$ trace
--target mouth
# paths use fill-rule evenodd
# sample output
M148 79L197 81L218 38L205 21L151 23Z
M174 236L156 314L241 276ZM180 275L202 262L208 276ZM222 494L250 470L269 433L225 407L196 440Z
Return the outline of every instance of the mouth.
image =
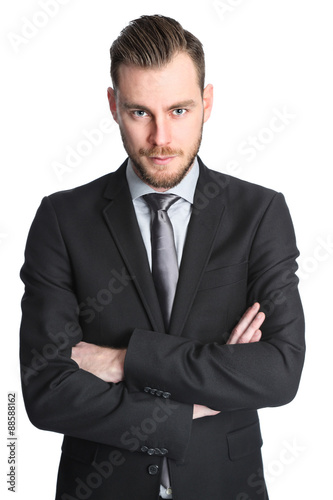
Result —
M178 156L175 155L173 156L152 156L148 158L155 164L158 165L166 165L170 163L170 162Z

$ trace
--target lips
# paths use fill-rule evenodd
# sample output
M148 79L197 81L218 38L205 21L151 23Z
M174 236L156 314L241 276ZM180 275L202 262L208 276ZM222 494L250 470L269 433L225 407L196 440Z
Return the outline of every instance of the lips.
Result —
M154 163L158 165L165 165L171 162L177 156L164 156L154 157L152 156L148 158Z

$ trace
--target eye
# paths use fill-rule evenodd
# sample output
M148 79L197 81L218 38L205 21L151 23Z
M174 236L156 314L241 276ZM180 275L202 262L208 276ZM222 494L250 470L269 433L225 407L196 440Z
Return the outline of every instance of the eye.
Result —
M133 114L136 116L140 118L143 117L144 117L148 114L145 111L141 110L135 110L134 109Z
M177 109L173 110L173 114L177 116L181 116L185 114L186 114L187 110L182 108Z

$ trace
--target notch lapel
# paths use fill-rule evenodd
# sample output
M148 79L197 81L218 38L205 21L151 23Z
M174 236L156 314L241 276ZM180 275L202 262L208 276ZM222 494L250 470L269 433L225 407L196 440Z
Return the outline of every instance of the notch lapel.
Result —
M132 278L152 325L153 329L159 332L164 332L164 327L163 320L151 273L145 248L137 221L130 193L126 179L126 162L112 175L104 196L111 199L110 203L104 208L103 213L109 229L128 270Z
M217 232L222 220L225 208L222 200L223 188L223 178L219 178L219 182L216 177L210 175L208 170L199 159L200 169L200 174L195 193L192 215L189 223L188 230L183 252L178 283L170 323L170 328L169 333L173 335L181 335L187 318L194 300L200 282L210 256ZM225 177L226 183L228 178Z

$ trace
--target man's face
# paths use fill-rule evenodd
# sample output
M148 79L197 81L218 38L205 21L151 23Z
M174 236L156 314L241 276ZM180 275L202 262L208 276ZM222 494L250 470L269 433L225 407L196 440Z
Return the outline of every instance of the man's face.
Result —
M211 112L213 97L213 89L211 85L206 86L203 96L198 83L197 71L191 58L186 53L180 53L174 57L170 63L160 68L142 68L135 66L122 64L119 69L119 83L116 95L112 89L108 88L108 95L111 111L120 128L123 143L128 155L132 161L137 174L141 179L156 190L164 191L173 187L181 181L191 167L199 149L201 141L203 123L207 121Z

